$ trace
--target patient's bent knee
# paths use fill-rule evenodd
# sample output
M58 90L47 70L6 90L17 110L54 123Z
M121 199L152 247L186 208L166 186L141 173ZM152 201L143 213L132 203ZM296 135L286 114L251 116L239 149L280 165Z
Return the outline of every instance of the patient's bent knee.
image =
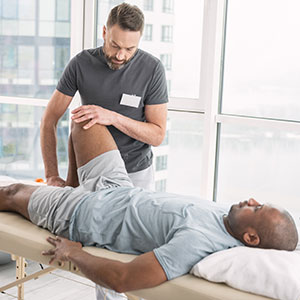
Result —
M13 202L15 198L15 195L21 190L23 185L18 183L16 184L12 184L8 186L2 187L0 189L0 210L11 210L13 207Z
M3 191L3 196L10 198L17 194L17 193L25 187L25 185L21 183L14 183L16 184L12 184L8 186L3 187L2 193Z

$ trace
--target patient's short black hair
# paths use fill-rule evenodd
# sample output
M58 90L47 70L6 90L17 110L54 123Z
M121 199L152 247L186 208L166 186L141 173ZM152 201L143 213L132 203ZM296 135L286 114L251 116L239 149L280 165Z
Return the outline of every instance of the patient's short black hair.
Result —
M294 221L291 215L284 209L281 213L281 219L272 220L273 224L268 224L271 226L266 226L261 223L258 227L257 230L261 240L259 247L269 249L274 249L292 251L296 249L298 242L298 232Z

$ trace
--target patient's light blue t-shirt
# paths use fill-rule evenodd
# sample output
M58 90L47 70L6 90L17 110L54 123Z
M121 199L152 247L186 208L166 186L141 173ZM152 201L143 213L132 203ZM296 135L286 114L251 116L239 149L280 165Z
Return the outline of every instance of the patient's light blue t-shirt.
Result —
M169 280L189 272L196 263L206 256L214 252L233 247L243 245L228 233L223 222L223 216L228 213L228 207L219 205L213 202L177 195L165 193L156 193L138 188L121 187L112 188L96 192L92 192L81 201L76 207L71 220L70 229L70 239L81 242L86 246L94 246L106 248L112 251L133 254L145 253L153 250L155 255L165 272Z

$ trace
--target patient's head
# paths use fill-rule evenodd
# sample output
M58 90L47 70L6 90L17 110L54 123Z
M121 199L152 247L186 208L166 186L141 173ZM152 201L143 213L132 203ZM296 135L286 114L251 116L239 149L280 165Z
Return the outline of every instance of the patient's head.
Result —
M230 234L242 242L247 246L271 249L287 250L291 251L296 248L298 241L298 233L294 221L288 212L282 209L277 208L270 205L262 205L252 198L248 200L232 206L228 214L224 219L226 227Z

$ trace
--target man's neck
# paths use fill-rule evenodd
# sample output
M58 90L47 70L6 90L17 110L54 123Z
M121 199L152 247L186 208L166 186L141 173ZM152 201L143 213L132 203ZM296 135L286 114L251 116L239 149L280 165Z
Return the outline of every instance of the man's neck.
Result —
M235 238L236 238L231 228L229 223L228 216L226 215L224 216L223 217L223 221L226 229L229 234Z

